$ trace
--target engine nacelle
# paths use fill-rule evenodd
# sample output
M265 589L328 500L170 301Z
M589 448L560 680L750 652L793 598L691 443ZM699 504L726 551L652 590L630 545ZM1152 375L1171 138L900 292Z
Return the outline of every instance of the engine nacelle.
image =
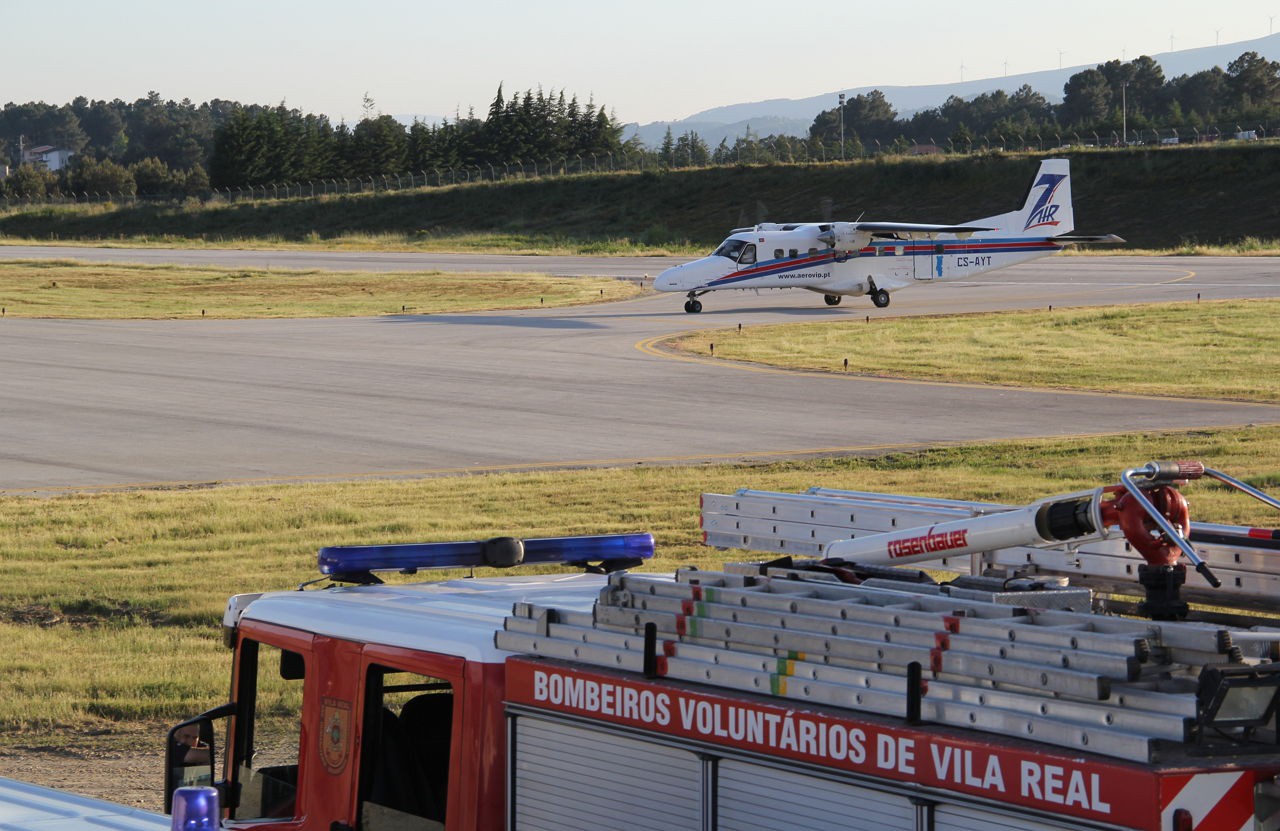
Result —
M829 229L819 234L817 239L832 248L844 251L857 251L869 244L871 237L870 232L858 230L856 223L839 222L830 224Z

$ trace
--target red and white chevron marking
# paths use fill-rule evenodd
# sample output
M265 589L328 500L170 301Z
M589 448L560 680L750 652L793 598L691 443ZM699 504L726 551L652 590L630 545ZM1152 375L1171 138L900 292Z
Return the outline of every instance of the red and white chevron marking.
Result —
M1254 795L1255 773L1246 771L1216 773L1200 773L1162 777L1161 812L1160 828L1173 831L1175 810L1184 809L1191 814L1193 831L1252 831L1256 828L1275 828L1274 824L1255 826Z

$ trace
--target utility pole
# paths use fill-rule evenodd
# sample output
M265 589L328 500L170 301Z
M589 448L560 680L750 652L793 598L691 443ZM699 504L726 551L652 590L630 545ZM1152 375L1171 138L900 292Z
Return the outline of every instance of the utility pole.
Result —
M1127 88L1128 82L1127 80L1122 83L1122 146L1127 146Z
M846 97L844 93L840 93L838 98L839 102L840 124L840 157L843 162L845 158L844 115L845 101Z

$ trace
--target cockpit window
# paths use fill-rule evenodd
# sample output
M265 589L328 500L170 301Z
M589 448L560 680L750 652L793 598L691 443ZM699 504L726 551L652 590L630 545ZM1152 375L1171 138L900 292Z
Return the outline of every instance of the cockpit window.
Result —
M742 240L730 238L726 240L713 252L713 256L721 256L726 257L736 262L742 250L747 244Z
M739 266L753 265L757 262L756 247L754 244L747 244L743 249L738 259Z

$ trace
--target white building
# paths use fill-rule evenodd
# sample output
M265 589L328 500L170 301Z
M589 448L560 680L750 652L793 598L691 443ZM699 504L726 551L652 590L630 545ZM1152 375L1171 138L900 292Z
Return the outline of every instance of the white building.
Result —
M54 146L43 145L24 150L22 156L22 163L31 164L44 167L51 171L58 171L67 165L74 152L69 150L54 147Z

